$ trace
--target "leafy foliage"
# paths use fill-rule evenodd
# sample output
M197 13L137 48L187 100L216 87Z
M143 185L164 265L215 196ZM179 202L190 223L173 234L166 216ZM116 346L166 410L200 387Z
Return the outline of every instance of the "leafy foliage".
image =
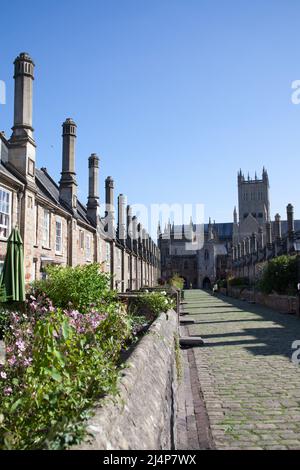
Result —
M48 266L46 271L47 275L47 279L36 282L33 287L35 294L38 293L46 292L48 296L56 307L69 308L70 306L83 312L93 306L102 307L108 302L115 298L115 294L109 288L109 276L101 271L101 265L96 263L74 267Z
M139 315L144 315L147 319L151 321L158 317L159 314L164 312L165 313L174 307L174 301L167 295L165 291L160 292L152 292L148 293L146 292L141 294L135 298L131 300L130 307L130 312Z
M249 279L246 277L233 277L228 279L228 285L233 287L235 286L239 287L239 286L243 287L244 286L248 286L249 284Z
M174 287L179 290L182 290L184 287L184 283L185 283L184 279L177 274L175 274L169 281L169 285L172 287Z
M5 331L9 325L9 322L10 312L3 304L3 307L0 303L0 338L2 337L5 332Z
M261 279L258 283L258 287L265 293L269 294L273 291L279 294L295 293L298 279L298 260L296 256L290 256L284 255L273 259L269 261L264 270Z
M218 287L221 288L227 288L227 284L228 284L226 279L222 279L218 281L217 280Z
M109 393L116 393L116 386L118 375L117 361L122 346L130 334L130 326L124 312L109 311L105 316L97 314L82 315L77 312L63 312L60 308L36 319L31 316L13 314L11 333L6 338L7 363L0 368L0 392L3 398L0 409L0 449L19 449L64 448L79 441L85 435L83 421L94 401Z
M124 308L108 291L108 278L98 271L100 266L96 265L89 269L80 269L61 268L52 270L46 283L41 283L35 287L38 296L29 295L25 313L15 312L10 313L10 328L5 332L6 362L0 366L0 392L2 399L0 406L0 449L63 449L82 440L85 435L85 421L94 402L107 394L116 394L120 353L122 348L131 336L131 320ZM63 287L59 285L60 279L72 298L71 304ZM53 296L54 302L47 296L50 292ZM94 280L97 287L91 285ZM75 309L76 304L81 310Z

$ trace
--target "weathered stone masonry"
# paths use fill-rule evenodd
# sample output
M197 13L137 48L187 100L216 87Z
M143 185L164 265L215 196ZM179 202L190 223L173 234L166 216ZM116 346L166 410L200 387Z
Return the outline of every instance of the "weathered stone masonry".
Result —
M178 316L173 310L167 314L163 314L154 322L149 331L142 339L126 363L123 375L119 384L119 396L114 399L108 398L102 406L95 409L95 415L88 421L88 431L94 436L76 448L87 450L114 450L156 449L169 450L176 448L177 376L175 338L178 333Z

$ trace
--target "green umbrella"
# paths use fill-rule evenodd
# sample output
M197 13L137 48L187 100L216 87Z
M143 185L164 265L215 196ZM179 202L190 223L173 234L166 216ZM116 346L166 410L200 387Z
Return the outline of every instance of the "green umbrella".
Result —
M0 302L7 302L12 301L21 302L25 302L25 290L24 267L23 241L17 228L14 228L9 237L7 243L7 250L2 273L0 277Z

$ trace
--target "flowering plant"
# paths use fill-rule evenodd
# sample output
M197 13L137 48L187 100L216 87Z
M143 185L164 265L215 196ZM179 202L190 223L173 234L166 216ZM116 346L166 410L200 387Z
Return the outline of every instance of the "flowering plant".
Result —
M161 313L165 313L174 308L175 303L167 294L166 292L151 292L149 293L144 293L140 294L137 298L132 299L130 306L130 309L134 314L145 315L148 320L153 320Z
M0 392L2 399L0 406L0 449L63 449L82 440L86 432L84 422L94 402L109 393L117 393L118 363L121 349L131 335L130 320L125 310L113 297L93 303L86 296L84 301L76 303L81 307L81 311L69 302L64 302L63 306L58 306L45 294L43 289L37 289L27 299L25 313L15 312L10 313L10 325L5 334L6 359L4 364L0 364Z

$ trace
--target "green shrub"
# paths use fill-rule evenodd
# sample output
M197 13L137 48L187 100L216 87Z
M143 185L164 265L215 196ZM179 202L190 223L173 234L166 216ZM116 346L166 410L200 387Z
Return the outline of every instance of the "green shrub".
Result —
M296 256L290 256L284 255L273 259L269 261L263 271L261 279L258 282L258 286L264 293L269 294L273 291L279 294L294 293L296 292L296 290L298 279L298 261Z
M130 314L140 315L144 315L150 321L158 317L159 313L165 313L174 307L175 303L164 291L160 292L142 293L137 297L131 300L129 307Z
M184 287L185 282L183 278L176 274L176 275L173 276L168 282L171 287L174 287L179 290L182 290Z
M221 288L227 288L227 281L226 279L222 279L218 281L217 280L218 287Z
M246 277L233 277L235 278L230 278L228 281L228 285L229 285L233 287L239 287L248 286L249 284L249 279Z
M73 308L77 309L82 312L94 305L98 308L105 308L105 304L113 299L116 295L109 289L109 283L110 277L101 271L101 265L96 263L92 263L94 264L72 267L48 266L46 271L47 279L35 282L33 286L34 290L40 292L45 292L52 302L55 307L69 308L71 303Z
M1 339L5 332L9 324L10 311L5 307L5 304L0 304L0 337Z

